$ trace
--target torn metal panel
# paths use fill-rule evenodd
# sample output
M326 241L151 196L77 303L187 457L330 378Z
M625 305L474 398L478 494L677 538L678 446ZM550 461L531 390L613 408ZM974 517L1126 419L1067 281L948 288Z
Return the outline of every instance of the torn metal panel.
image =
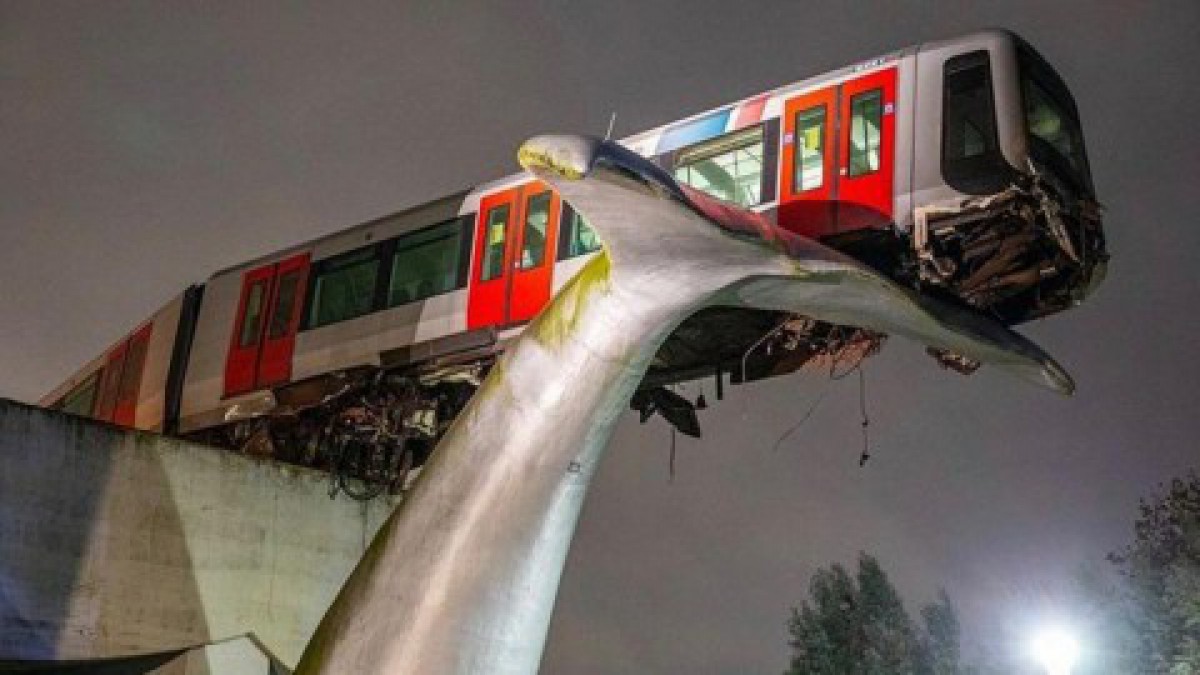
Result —
M912 247L917 263L917 279L920 284L942 289L978 310L988 312L1010 325L1067 309L1081 302L1096 287L1104 275L1107 258L1098 205L1086 198L1069 203L1044 180L1036 175L1023 186L1014 185L996 194L965 199L957 204L932 205L915 208Z

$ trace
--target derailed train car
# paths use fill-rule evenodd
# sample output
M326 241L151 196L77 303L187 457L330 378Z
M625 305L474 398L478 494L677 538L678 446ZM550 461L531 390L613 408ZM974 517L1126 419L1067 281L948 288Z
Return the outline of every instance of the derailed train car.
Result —
M602 244L583 218L547 187L520 173L229 268L178 295L146 322L45 397L41 403L118 424L178 434L297 462L328 465L384 483L420 463L505 345ZM1013 324L1062 311L1081 301L1102 278L1107 255L1076 105L1061 77L1028 45L1010 32L990 31L913 47L751 97L624 139L621 143L660 164L680 181L845 252L909 287ZM869 354L883 336L765 311L710 309L684 322L661 349L634 403L646 413L657 409L688 432L687 406L663 385L713 375L739 382ZM941 363L968 372L975 365L954 354L936 353Z

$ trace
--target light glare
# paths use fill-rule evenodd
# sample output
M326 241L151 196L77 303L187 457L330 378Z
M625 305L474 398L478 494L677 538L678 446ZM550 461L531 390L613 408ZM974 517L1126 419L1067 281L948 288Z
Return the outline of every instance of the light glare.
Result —
M1079 645L1073 636L1067 631L1057 628L1044 631L1036 637L1033 643L1033 654L1036 659L1046 670L1049 675L1069 675L1079 656Z

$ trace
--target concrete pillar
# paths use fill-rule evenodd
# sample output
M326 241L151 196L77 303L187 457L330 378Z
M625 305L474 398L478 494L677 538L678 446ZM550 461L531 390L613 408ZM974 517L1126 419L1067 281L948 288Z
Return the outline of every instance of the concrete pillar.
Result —
M0 400L0 659L96 658L174 649L252 633L288 666L294 665L325 610L394 504L378 500L366 504L328 497L328 477L324 473L273 462ZM189 656L189 661L220 659L223 667L214 672L230 673L238 661L255 664L249 672L260 673L264 658L250 650L227 647Z

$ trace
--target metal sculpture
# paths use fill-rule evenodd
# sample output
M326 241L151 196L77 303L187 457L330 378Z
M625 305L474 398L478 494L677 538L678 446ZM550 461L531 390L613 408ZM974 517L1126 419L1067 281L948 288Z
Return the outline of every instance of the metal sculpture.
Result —
M756 214L713 199L681 185L659 167L615 143L581 136L542 136L524 143L518 160L538 178L549 183L602 234L606 250L590 262L508 349L439 445L411 495L383 527L320 624L295 672L303 674L368 674L533 673L539 666L564 561L587 490L619 414L628 404L659 345L681 321L703 307L725 305L791 311L825 321L906 336L941 350L997 366L1066 394L1074 387L1068 375L1036 345L995 322L921 297L823 245L782 231Z

